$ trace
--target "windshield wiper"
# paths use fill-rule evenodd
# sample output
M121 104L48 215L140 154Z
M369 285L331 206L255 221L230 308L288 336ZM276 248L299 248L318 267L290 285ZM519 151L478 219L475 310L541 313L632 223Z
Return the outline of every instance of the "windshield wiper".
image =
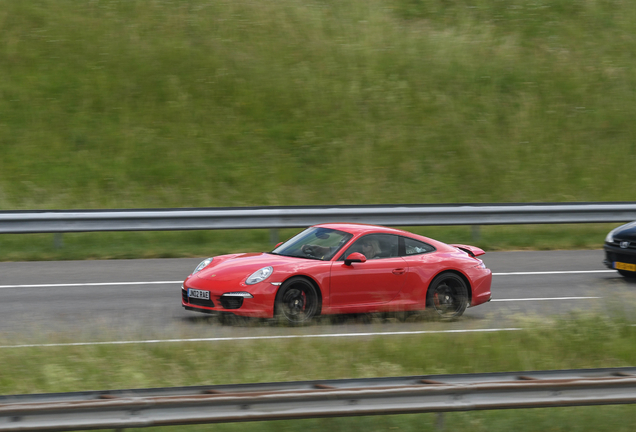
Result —
M289 255L271 252L265 252L265 253L278 256L290 257L297 258L309 259L316 260L321 260L323 259L315 257L311 257L304 255Z

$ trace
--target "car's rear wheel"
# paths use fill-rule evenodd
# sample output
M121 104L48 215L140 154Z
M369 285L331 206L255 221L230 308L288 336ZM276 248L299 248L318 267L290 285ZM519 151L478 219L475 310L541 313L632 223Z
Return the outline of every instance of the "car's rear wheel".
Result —
M292 324L300 324L310 321L318 312L320 299L317 291L314 285L307 279L300 277L294 277L283 283L277 294L275 302L275 313L276 317Z
M625 270L618 270L618 273L623 276L623 277L633 279L631 278L636 278L636 272L627 271Z
M464 312L468 305L468 289L464 280L458 275L454 273L442 273L433 280L427 292L427 306L433 310L439 318L446 320L451 320L460 317Z

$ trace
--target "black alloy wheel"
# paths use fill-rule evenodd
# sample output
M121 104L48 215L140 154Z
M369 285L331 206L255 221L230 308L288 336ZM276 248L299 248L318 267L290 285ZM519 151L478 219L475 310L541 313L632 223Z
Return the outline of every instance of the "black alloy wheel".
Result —
M427 292L427 305L433 309L439 318L446 320L452 320L462 316L468 305L468 289L466 284L460 276L454 273L442 273L433 280Z
M312 283L306 279L301 277L294 277L283 283L276 296L274 313L276 317L287 321L292 324L301 324L309 321L319 312L319 297L316 289Z

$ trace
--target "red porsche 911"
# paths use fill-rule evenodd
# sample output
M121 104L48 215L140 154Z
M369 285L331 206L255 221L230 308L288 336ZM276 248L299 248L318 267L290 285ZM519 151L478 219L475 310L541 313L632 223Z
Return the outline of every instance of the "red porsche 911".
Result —
M452 319L461 316L467 308L490 301L492 273L478 257L485 252L480 248L458 244L450 245L426 237L387 227L348 223L330 223L311 226L267 253L230 254L204 259L182 284L182 306L188 310L209 313L231 313L242 316L268 318L277 317L292 323L302 323L318 315L383 312L413 311L431 308L443 319Z

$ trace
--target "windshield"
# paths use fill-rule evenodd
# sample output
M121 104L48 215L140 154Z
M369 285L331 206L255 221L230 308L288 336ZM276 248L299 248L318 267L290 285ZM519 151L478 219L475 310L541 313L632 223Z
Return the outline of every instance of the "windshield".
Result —
M336 254L353 236L352 234L328 228L314 227L310 227L282 244L273 250L272 253L285 256L306 258L327 261L333 258Z

